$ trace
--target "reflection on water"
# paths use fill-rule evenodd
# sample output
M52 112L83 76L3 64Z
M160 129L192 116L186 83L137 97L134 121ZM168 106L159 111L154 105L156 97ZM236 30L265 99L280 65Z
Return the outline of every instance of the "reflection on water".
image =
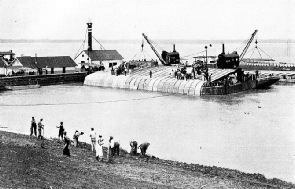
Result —
M295 94L295 85L285 86L275 85L269 89L259 90L224 96L193 97L138 91L118 90L77 85L59 85L57 86L45 86L37 89L18 91L6 91L0 93L0 125L9 127L8 129L29 134L31 116L35 116L36 120L43 118L45 127L45 136L57 137L58 133L57 125L63 120L66 131L71 135L77 130L86 132L80 140L90 142L89 134L90 128L94 127L98 134L102 134L105 139L111 135L126 149L130 149L128 142L132 139L136 139L139 143L147 141L151 143L147 153L163 158L207 165L213 165L231 168L252 173L261 173L269 177L274 177L289 181L295 182L295 130L293 124L295 120L294 114Z

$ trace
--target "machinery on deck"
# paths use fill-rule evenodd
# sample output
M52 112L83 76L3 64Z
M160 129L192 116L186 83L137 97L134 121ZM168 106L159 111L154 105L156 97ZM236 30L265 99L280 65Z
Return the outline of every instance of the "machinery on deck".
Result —
M173 45L173 52L168 52L164 50L162 52L161 57L160 55L153 45L151 40L149 40L147 36L144 33L142 34L144 38L145 38L147 42L150 46L151 48L159 59L163 65L179 64L180 62L180 58L179 54L175 49L175 45Z
M254 38L254 37L258 31L259 30L255 30L253 34L252 34L250 38L247 42L246 46L243 50L240 56L238 55L237 51L236 51L231 52L233 53L225 54L224 45L223 43L222 53L218 55L217 66L219 68L235 68L239 67L240 58L241 59L242 59L246 53L250 45Z

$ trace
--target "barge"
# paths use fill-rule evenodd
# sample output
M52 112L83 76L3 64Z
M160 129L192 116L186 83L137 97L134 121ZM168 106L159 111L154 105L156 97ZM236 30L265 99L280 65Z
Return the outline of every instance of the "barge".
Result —
M12 89L33 87L51 85L61 84L70 83L83 83L86 75L86 73L82 72L78 72L74 73L64 73L58 74L38 75L28 75L22 76L0 77L0 88L3 90ZM35 83L38 85L32 85L32 83L35 84Z

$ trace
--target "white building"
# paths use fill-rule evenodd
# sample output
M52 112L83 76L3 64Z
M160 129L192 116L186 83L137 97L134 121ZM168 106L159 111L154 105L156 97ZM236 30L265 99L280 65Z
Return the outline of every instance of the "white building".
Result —
M0 52L0 76L4 76L7 75L7 68L11 63L11 62L15 60L14 56L16 55L11 51L13 50L5 52Z
M104 66L105 70L110 70L112 67L115 68L123 62L123 57L116 51L118 50L84 50L76 57L75 61L78 66L77 66L80 70L83 65L86 68L93 67L93 68L97 67L98 68L102 66Z

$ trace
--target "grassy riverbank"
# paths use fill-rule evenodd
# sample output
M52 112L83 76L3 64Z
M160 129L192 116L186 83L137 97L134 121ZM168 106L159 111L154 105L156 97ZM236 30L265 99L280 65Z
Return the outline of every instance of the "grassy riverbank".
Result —
M133 157L121 149L121 156L114 158L113 163L100 162L96 161L94 152L91 152L90 145L83 143L77 148L71 147L71 157L67 157L62 155L63 142L57 139L45 140L45 149L40 147L40 142L35 137L7 132L0 131L0 188L88 188L90 189L95 188L295 188L295 185L278 179L266 179L262 174L249 174L234 170L216 167L212 167L193 164L189 164L159 159L154 157Z

